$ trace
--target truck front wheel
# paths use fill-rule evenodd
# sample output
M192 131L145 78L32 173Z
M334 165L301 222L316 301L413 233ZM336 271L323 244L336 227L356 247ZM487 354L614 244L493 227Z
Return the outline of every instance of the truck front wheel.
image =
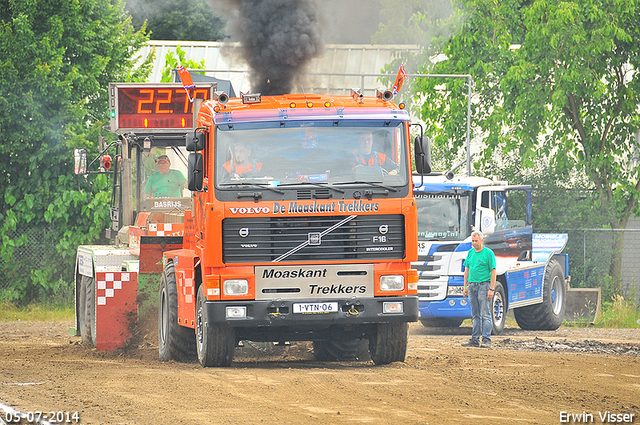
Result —
M371 358L376 365L386 364L398 361L405 361L408 336L408 324L406 323L380 323L376 325L372 333L369 337L369 347Z
M186 328L179 325L177 317L177 289L174 265L170 262L163 271L159 296L158 333L159 357L161 361L169 361L171 360L182 361L190 360L193 356L195 341L195 335L192 329Z
M562 267L556 260L551 260L547 265L544 276L543 289L543 298L542 303L518 308L514 309L514 316L520 328L527 330L556 330L561 324L563 320L565 311L565 303L566 291L564 275Z
M206 305L206 299L204 296L202 286L199 286L197 294L196 331L196 347L199 364L204 367L221 366L229 366L233 361L235 345L236 345L234 328L230 327L211 326Z
M492 335L499 335L503 332L505 324L506 318L506 299L504 289L501 283L497 281L495 285L494 296L491 303L491 307L492 323L493 323L492 330Z

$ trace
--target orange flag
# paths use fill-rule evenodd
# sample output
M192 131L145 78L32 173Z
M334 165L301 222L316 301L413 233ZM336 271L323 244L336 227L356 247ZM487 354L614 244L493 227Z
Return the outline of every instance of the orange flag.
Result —
M190 95L189 89L193 88L196 86L193 82L189 72L184 66L181 66L177 68L178 74L180 78L184 88L191 103L193 100Z
M398 93L407 77L407 75L404 68L404 64L401 64L395 83L394 83L392 91L394 95Z

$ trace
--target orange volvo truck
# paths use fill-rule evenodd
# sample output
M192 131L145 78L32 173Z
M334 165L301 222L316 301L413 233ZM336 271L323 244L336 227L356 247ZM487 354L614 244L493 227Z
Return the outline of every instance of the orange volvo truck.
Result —
M184 215L181 243L163 249L159 287L158 322L159 355L161 360L180 360L195 353L201 366L226 366L232 362L235 348L242 340L264 342L313 341L314 356L324 360L339 359L364 345L376 365L405 360L408 323L418 320L417 272L410 267L417 258L417 211L412 189L412 166L409 113L391 101L391 92L378 92L377 97L363 97L357 89L349 96L301 95L262 96L248 93L232 99L217 91L200 106L194 128L186 134L185 148L188 152L186 178L191 197ZM414 147L417 172L429 172L427 139L418 136ZM145 237L140 237L140 259L145 254Z

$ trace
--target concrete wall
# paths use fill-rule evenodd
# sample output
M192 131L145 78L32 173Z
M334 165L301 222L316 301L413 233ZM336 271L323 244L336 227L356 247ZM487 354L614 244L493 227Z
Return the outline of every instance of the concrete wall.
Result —
M409 51L415 53L419 52L419 47L414 45L335 44L334 44L327 44L322 56L311 60L306 70L308 74L305 85L299 92L331 94L349 94L350 88L364 88L366 95L375 95L375 88L382 88L376 77L367 77L363 78L358 75L344 75L348 74L380 74L384 66L394 60L398 51ZM164 41L150 40L140 52L141 59L154 49L156 54L149 82L160 82L166 54L171 51L174 53L178 44L185 53L187 58L199 62L204 59L206 70L222 70L218 72L210 72L206 74L219 79L231 81L236 93L250 90L248 67L239 52L239 43L228 42Z

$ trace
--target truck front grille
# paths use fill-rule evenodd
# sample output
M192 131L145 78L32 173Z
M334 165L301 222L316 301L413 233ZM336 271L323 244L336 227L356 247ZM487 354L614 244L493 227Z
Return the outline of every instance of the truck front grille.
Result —
M354 260L370 260L401 259L405 255L404 215L355 215L353 216L298 217L236 218L227 218L222 221L223 241L223 262L228 263L261 262L292 262Z

